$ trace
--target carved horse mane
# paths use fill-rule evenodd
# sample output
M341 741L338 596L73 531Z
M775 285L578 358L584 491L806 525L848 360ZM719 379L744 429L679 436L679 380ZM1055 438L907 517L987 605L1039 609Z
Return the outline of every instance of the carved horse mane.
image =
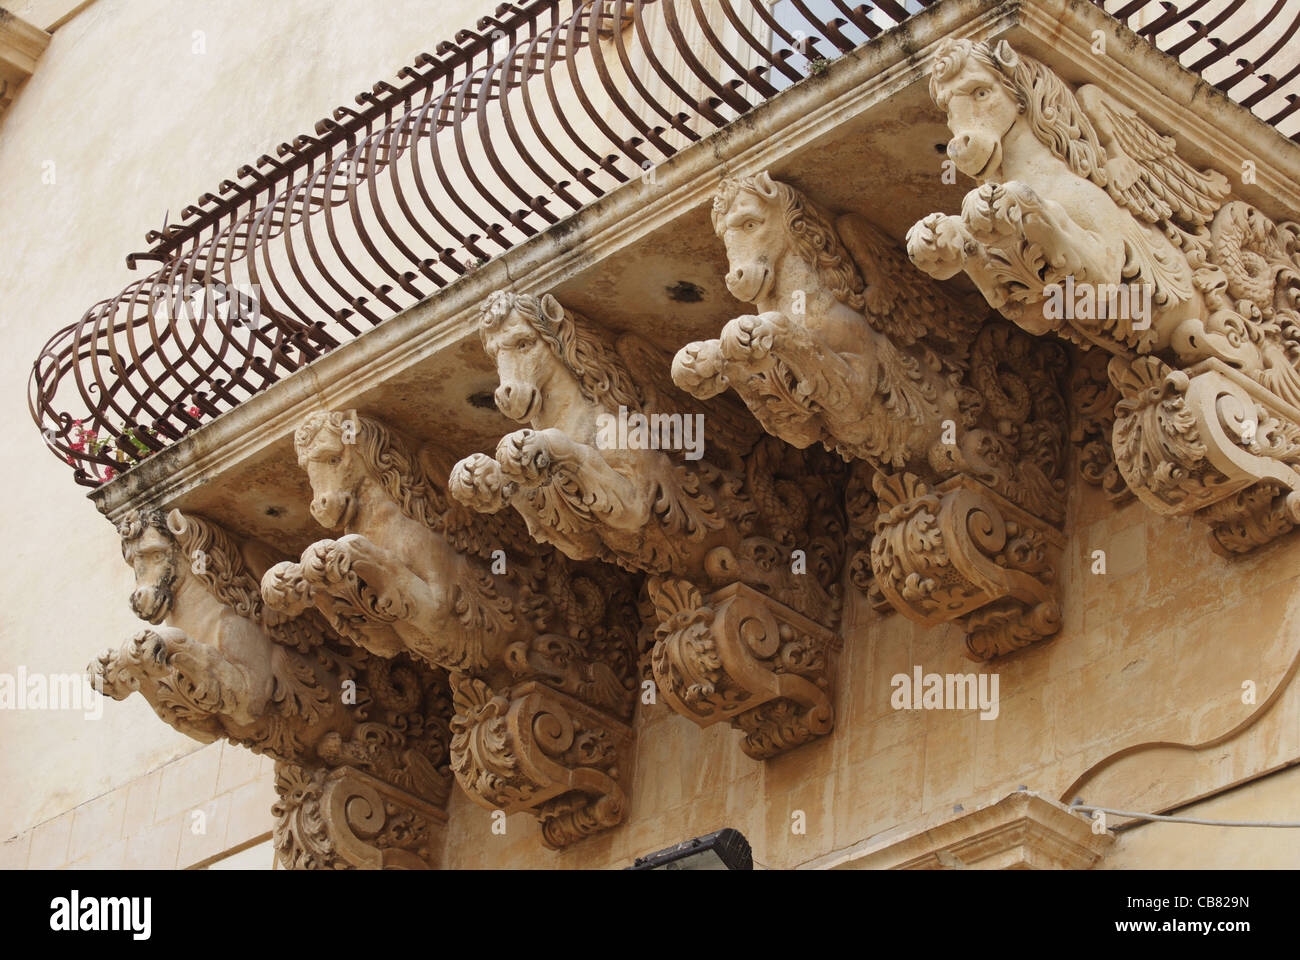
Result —
M858 312L865 312L865 281L844 245L829 216L816 204L801 192L786 184L773 180L767 172L757 174L724 179L714 197L712 209L712 220L715 231L722 236L726 214L739 195L749 194L766 203L780 205L785 227L795 252L815 269L820 280L840 301Z
M929 85L931 97L940 108L946 110L949 97L939 86L956 78L970 59L992 71L1019 103L1022 116L1038 140L1077 175L1105 188L1107 181L1105 166L1107 157L1094 126L1071 89L1051 70L1036 60L1018 53L1003 40L995 45L963 39L945 41L938 50Z
M315 615L287 616L265 605L258 578L262 570L251 567L244 551L221 526L204 518L175 509L165 513L160 509L132 510L117 526L124 558L131 564L136 544L148 528L156 529L174 543L177 556L172 582L160 586L168 587L185 577L195 578L212 599L235 614L261 625L273 641L304 651L324 640L323 626ZM191 560L200 553L205 561L196 567Z
M517 294L506 291L496 291L487 298L481 311L479 329L486 345L487 335L504 323L513 311L532 327L558 360L576 377L583 396L595 405L626 406L629 411L643 412L644 402L624 361L586 319L561 306L554 297Z
M324 447L349 447L359 457L369 473L398 505L404 515L441 533L449 504L428 473L421 459L406 442L377 421L356 414L335 411L315 413L308 417L295 432L294 443L299 465L304 466ZM355 429L355 442L343 444L344 424L350 421Z

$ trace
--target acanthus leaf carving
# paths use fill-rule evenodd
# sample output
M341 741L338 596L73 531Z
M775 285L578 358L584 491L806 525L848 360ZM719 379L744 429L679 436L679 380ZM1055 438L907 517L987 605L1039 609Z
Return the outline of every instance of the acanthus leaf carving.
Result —
M625 775L630 772L632 732L625 724L563 693L532 680L498 693L480 679L454 673L452 683L456 713L452 720L451 767L469 796L481 805L509 812L530 811L539 821L543 844L556 850L620 823L626 814Z
M1210 525L1210 546L1223 555L1246 552L1292 530L1300 521L1300 412L1279 400L1249 378L1212 360L1185 371L1172 369L1154 357L1127 362L1118 357L1110 363L1111 379L1123 397L1118 406L1113 438L1117 465L1130 489L1151 509L1165 515L1194 515Z
M831 655L838 645L837 634L738 582L704 597L694 585L680 580L652 578L647 585L660 619L651 659L654 676L662 697L679 713L702 726L728 720L745 733L741 748L754 759L767 759L831 731L834 710L830 699Z
M877 585L898 611L926 626L959 619L967 633L967 654L977 661L1003 655L1055 634L1062 624L1056 569L1063 540L1057 531L968 478L956 477L933 490L915 475L876 475L875 488L881 504L870 554Z

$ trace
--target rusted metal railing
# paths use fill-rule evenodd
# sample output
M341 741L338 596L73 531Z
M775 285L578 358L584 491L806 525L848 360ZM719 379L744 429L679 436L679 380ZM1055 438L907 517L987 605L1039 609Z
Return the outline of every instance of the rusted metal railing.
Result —
M181 222L147 234L150 250L127 257L129 266L156 260L158 267L50 338L33 367L28 405L51 450L74 467L77 482L94 487L337 346L401 311L690 144L929 5L935 0L635 0L536 0L502 6L399 73L395 83L381 82L317 124L314 133L282 144L182 211ZM1104 8L1199 73L1234 66L1216 85L1252 110L1284 97L1269 123L1280 124L1296 110L1295 68L1273 75L1266 72L1298 28L1300 0L1279 0L1263 22L1243 16L1243 0L1111 1ZM1277 39L1262 55L1232 58L1262 35Z

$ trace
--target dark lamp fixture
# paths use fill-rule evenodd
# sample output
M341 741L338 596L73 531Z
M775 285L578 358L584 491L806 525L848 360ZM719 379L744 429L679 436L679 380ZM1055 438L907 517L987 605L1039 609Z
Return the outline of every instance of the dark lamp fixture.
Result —
M637 858L630 870L753 870L751 846L743 835L732 827L682 842L644 857Z

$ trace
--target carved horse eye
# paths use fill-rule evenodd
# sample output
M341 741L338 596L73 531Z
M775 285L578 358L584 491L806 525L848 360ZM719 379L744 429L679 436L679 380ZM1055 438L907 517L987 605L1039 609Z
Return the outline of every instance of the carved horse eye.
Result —
M341 464L342 459L340 455L337 455L332 457L329 461L330 465L336 466Z
M985 99L989 96L991 91L987 87L981 88L976 92L976 97L981 100Z

